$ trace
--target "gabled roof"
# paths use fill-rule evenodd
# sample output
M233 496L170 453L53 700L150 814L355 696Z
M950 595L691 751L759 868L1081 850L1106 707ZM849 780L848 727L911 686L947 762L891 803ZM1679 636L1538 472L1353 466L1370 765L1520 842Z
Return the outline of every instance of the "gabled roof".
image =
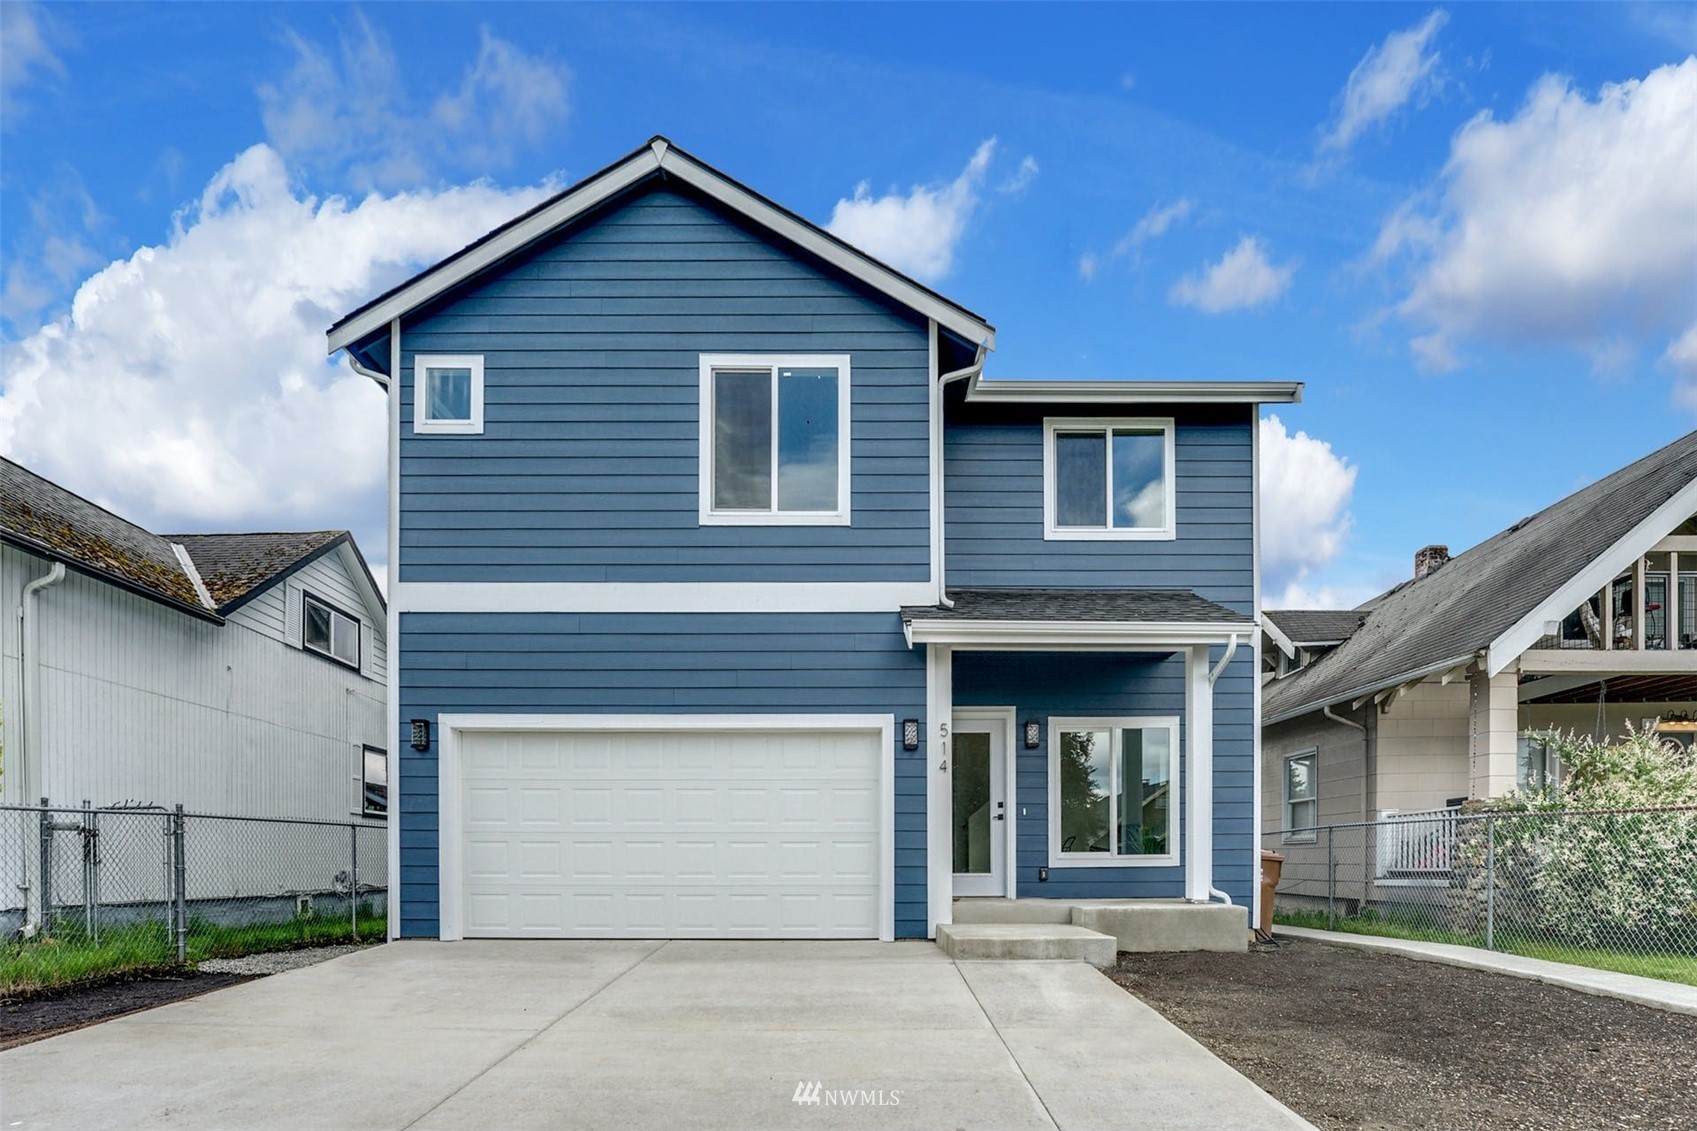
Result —
M327 339L329 353L384 335L390 322L527 250L568 223L617 196L664 177L677 179L782 239L939 324L972 344L994 348L995 330L983 318L754 191L673 145L668 139L657 135L641 148L548 199L433 266L344 316L329 329Z
M1294 646L1313 646L1336 645L1352 636L1365 617L1366 613L1356 610L1263 610L1263 620L1272 622Z
M8 460L0 457L0 539L203 619L217 619L202 599L187 568L167 539L154 534Z
M292 532L170 535L187 550L208 591L222 614L242 605L295 569L350 539L347 531Z
M1569 613L1635 558L1697 510L1697 431L1690 434L1523 520L1418 579L1405 582L1362 606L1367 620L1349 639L1304 669L1265 686L1262 717L1271 724L1482 658L1493 675L1543 634L1544 621Z

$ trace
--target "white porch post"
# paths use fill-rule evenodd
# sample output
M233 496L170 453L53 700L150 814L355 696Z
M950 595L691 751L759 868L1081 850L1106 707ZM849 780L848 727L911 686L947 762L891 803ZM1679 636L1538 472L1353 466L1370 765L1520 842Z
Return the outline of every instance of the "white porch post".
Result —
M1209 649L1205 644L1186 649L1186 706L1184 724L1185 743L1184 808L1184 898L1197 902L1207 902L1212 884L1213 815L1212 756L1213 720L1212 687L1209 681Z
M926 736L922 752L928 763L926 829L927 859L927 935L935 939L937 926L952 923L952 862L949 833L950 809L952 802L949 754L952 729L952 648L933 644L926 646Z
M1469 796L1477 800L1498 797L1513 790L1517 783L1518 737L1519 725L1518 664L1492 677L1480 671L1471 676L1469 704L1469 751L1470 755Z

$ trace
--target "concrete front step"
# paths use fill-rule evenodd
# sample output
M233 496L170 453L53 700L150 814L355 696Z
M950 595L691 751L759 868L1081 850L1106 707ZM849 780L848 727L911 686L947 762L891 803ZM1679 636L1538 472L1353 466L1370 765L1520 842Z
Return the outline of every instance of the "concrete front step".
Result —
M952 904L952 917L956 925L1069 924L1113 937L1119 950L1136 952L1207 951L1243 952L1247 950L1248 934L1247 910L1243 906L1158 899L1082 900L962 898Z
M1114 965L1118 947L1113 936L1070 924L1036 923L957 923L937 926L937 943L954 960L1081 960L1102 969Z

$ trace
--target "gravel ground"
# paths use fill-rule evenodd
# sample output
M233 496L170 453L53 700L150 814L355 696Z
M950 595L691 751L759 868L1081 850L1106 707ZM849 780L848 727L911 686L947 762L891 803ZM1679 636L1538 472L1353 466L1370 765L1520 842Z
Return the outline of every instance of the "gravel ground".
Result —
M0 1050L26 1043L265 976L325 961L361 948L350 944L260 954L230 959L202 960L195 970L160 974L127 975L38 994L22 999L0 999Z
M1110 977L1154 1007L1284 1103L1323 1129L1498 1131L1529 1129L1697 1128L1697 1018L1518 979L1304 941L1282 940L1278 947L1255 947L1250 954L1122 954Z

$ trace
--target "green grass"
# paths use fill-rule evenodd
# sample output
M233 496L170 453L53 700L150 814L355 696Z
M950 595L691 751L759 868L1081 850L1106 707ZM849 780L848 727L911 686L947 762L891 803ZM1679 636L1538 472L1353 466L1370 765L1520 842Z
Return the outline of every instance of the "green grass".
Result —
M1638 953L1526 938L1499 931L1494 941L1499 952L1697 986L1697 956L1660 953ZM1274 917L1276 924L1381 937L1397 938L1484 948L1484 936L1441 929L1404 917L1369 910L1354 916L1339 916L1329 927L1325 911L1302 909L1278 909Z
M175 939L165 921L157 920L101 930L98 941L88 937L80 921L58 923L51 935L30 940L0 943L0 994L20 996L115 976L176 968ZM347 917L313 914L282 922L229 927L191 918L186 943L189 966L206 959L344 943L353 939ZM385 937L386 921L365 905L359 914L359 939L374 942Z

